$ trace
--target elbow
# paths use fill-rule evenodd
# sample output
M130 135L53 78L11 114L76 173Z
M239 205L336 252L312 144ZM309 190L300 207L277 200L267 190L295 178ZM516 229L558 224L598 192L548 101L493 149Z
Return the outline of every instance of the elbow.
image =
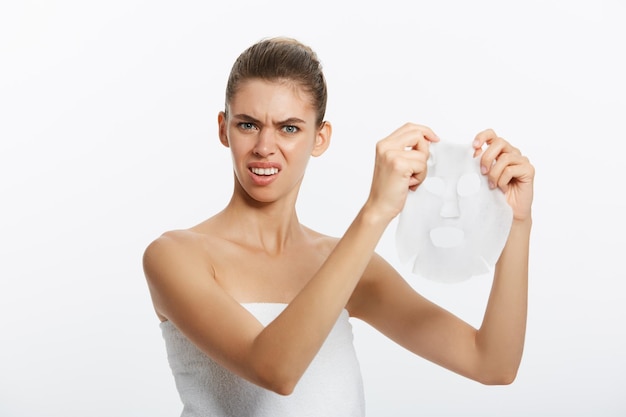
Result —
M285 383L277 385L276 385L272 391L282 396L288 396L292 394L295 388L295 384Z
M292 394L295 388L296 384L292 382L288 381L272 380L266 380L258 384L266 389L275 393L282 396L288 396Z
M288 396L292 394L299 380L299 376L293 374L295 373L283 365L267 364L256 366L256 384L281 396Z
M273 392L282 396L288 396L292 394L295 388L297 381L292 381L288 379L275 378L265 381L264 384L267 389Z
M517 368L513 369L496 371L491 372L487 372L482 375L477 379L481 384L486 385L495 386L499 385L501 386L508 385L512 384L515 380L517 376Z
M492 351L482 355L476 364L474 376L476 376L475 380L484 385L497 386L511 385L516 379L521 363L521 354L507 354L503 355Z
M509 385L513 383L515 379L515 375L512 376L508 375L504 375L504 376L493 378L488 379L481 381L480 381L483 385L498 386L502 386Z

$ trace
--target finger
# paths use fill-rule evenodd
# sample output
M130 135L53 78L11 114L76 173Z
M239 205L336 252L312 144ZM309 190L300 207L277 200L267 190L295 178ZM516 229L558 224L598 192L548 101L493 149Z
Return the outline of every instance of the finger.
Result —
M424 138L431 142L438 142L441 140L440 139L436 133L430 128L426 126L422 125L414 125L418 128L417 129L421 131Z
M423 183L427 175L428 166L427 163L428 158L422 154L412 162L412 169L413 173L411 176L409 183L409 188L413 191L415 191L419 185Z
M423 180L423 178L418 178L416 175L412 176L409 182L409 187L408 187L411 191L415 191L422 182Z
M424 137L427 140L431 142L438 142L440 139L432 129L426 126L418 124L412 123L406 123L400 128L396 131L404 131L417 133Z
M406 123L406 124L397 129L391 134L383 140L385 146L396 148L402 147L403 148L423 149L427 148L427 142L435 142L439 141L438 136L428 127L411 123Z
M488 179L489 187L493 189L500 184L500 178L504 170L511 165L519 162L513 159L511 154L501 154L498 159L494 159L489 168L488 172L485 172L485 166L481 164L481 168L482 172L486 174Z
M431 142L424 136L419 135L417 138L416 144L412 147L409 149L411 150L425 153L427 156L429 153L430 144Z
M385 153L385 158L395 169L409 171L413 174L423 171L427 165L428 157L428 153L426 152L415 150L390 150Z
M523 156L507 153L500 157L497 163L493 166L491 171L489 174L489 183L491 188L499 187L502 191L506 192L511 181L518 180L522 180L527 177L532 170L529 160Z
M496 137L490 141L489 145L481 157L481 172L484 174L489 173L493 168L499 158L506 154L521 156L521 152L516 148L515 148L502 138Z
M516 182L521 181L527 177L528 172L527 165L523 164L515 164L513 165L508 165L502 172L496 183L501 190L506 193L512 183Z
M426 177L427 173L427 168L425 164L424 164L423 168L420 169L410 177L408 186L410 190L415 191L424 181Z
M476 135L472 144L474 148L474 157L478 156L482 152L482 148L485 143L490 144L497 136L493 129L487 129L480 132Z
M421 135L410 135L400 134L393 137L390 137L377 143L377 153L382 156L385 155L395 157L397 152L402 152L401 156L406 156L411 155L414 153L423 155L420 158L427 159L429 155L429 146L430 142Z
M391 170L408 180L411 187L422 183L426 175L428 155L423 152L413 150L409 151L403 150L394 150L392 151L387 151L384 155L385 165L391 168Z

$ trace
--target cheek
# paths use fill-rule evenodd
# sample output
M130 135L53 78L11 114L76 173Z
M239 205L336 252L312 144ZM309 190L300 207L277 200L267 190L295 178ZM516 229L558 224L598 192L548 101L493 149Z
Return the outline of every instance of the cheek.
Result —
M231 135L229 143L229 148L233 157L238 159L244 157L252 152L254 147L254 141L252 138L238 137L233 138Z
M310 158L313 148L311 141L306 140L286 142L281 144L280 149L286 160L296 163L306 164Z
M435 227L441 223L441 218L440 214L443 204L443 199L422 188L418 188L415 192L409 194L402 215L411 231L416 235L427 235L432 227Z
M484 200L480 197L475 195L470 197L459 197L459 206L461 215L460 217L463 221L463 223L469 226L474 223L482 223L486 214L484 210L485 208Z
M481 183L480 189L476 192L468 196L459 196L459 203L463 217L467 219L483 225L489 223L488 219L493 215L497 207L494 204L494 191L490 190L486 184L486 179L484 184Z
M230 149L232 160L233 158L233 162L238 162L241 158L242 154L244 153L238 146L234 145L231 143Z
M424 190L418 195L420 204L415 207L414 215L418 216L426 221L431 222L441 217L440 214L444 203L444 199L440 196L433 194L430 192Z
M238 178L239 177L247 171L247 163L248 159L246 155L248 154L247 150L242 149L241 145L236 144L232 142L229 148L231 154L232 166Z

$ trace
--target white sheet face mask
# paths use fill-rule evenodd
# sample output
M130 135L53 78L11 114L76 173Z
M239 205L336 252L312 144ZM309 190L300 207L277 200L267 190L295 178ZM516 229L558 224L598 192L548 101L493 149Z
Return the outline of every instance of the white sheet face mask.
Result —
M427 177L415 192L409 192L404 208L399 217L396 238L399 257L402 262L413 261L413 273L428 279L444 282L457 282L489 272L497 261L506 242L512 222L512 211L500 189L489 190L487 176L480 174L480 157L473 158L473 146L440 142L430 144L430 157Z

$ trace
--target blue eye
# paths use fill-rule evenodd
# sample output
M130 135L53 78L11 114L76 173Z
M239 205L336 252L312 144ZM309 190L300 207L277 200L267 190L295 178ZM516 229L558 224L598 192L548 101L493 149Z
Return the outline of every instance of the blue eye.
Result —
M292 134L297 133L299 130L299 128L295 126L291 125L287 125L282 128L283 131L287 133Z
M255 128L255 126L253 123L249 122L241 122L240 124L239 122L239 127L244 130L251 130Z

